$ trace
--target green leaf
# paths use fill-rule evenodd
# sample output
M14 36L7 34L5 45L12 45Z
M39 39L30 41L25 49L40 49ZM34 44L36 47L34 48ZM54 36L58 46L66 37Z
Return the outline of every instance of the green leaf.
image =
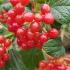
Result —
M38 63L42 60L44 59L42 52L42 51L35 48L32 49L28 51L22 51L21 53L23 60L24 63L28 69L29 70L36 70L37 66L38 68Z
M62 24L69 23L70 21L70 0L49 0L50 2L51 7L52 5L52 11L57 22L61 23Z
M14 49L10 50L9 52L11 56L10 60L8 61L5 67L6 68L0 69L3 70L28 70L25 66L22 60L21 55L19 52L20 51L12 50Z
M51 39L43 45L45 46L43 47L54 47L60 45L61 39L59 38L55 38L57 39Z
M3 8L7 10L7 11L12 8L12 7L11 3L7 3L0 5L0 12L1 12Z
M61 39L59 38L55 38L57 39L52 39L45 43L43 47L44 51L50 55L56 57L64 56L65 54L65 50L61 43Z

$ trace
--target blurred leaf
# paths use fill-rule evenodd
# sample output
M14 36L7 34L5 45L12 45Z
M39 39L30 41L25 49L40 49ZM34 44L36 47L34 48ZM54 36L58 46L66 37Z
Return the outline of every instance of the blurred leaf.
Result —
M6 68L0 69L3 70L28 70L25 66L23 62L22 63L21 54L17 51L12 49L12 50L9 51L9 52L11 56L10 60L8 61L5 67Z
M65 50L61 43L61 39L59 38L55 38L57 39L52 39L48 41L48 42L44 44L43 48L46 52L47 53L52 56L57 57L63 56L65 54Z
M12 8L12 7L11 3L7 3L0 5L0 11L1 13L2 9L6 9L7 11Z
M52 11L56 20L57 21L62 24L69 23L70 21L70 0L49 0L50 4L52 7Z
M37 66L38 68L38 63L42 60L44 59L42 52L42 51L35 48L32 49L28 51L22 51L21 53L23 60L24 63L28 69L29 70L36 70Z

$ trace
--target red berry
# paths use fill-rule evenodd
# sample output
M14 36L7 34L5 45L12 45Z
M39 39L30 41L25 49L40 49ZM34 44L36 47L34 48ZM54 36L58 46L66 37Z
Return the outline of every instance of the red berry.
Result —
M22 38L24 35L25 37L27 32L26 28L22 27L24 28L19 28L17 31L17 37L21 38L20 37Z
M11 45L11 40L10 39L6 39L4 43L5 48L6 47L10 47Z
M8 17L14 18L16 16L16 12L12 9L8 11Z
M22 43L22 42L17 38L17 43L20 47Z
M57 29L53 28L48 31L48 35L50 38L54 38L58 37L59 31Z
M19 3L19 0L10 0L11 4L14 6Z
M2 13L3 15L7 13L6 9L2 9Z
M26 43L22 43L21 48L23 50L28 50L27 44Z
M5 62L9 60L10 58L10 54L4 54L3 58L3 62L4 60Z
M15 11L17 15L19 15L23 13L24 13L25 8L24 7L24 6L19 3L19 5L18 3L15 7Z
M54 70L55 66L53 62L48 62L47 66L47 70L52 70L53 69Z
M28 40L27 43L28 48L31 49L34 45L34 41L32 40Z
M8 17L7 20L6 24L7 23L8 24L12 24L13 23L13 19L10 17Z
M24 5L28 5L30 2L30 0L20 0L21 4Z
M43 34L41 34L39 39L42 44L48 41L48 37L47 34L41 33Z
M41 22L42 20L42 16L38 13L36 14L35 15L35 21L37 22Z
M39 64L40 69L41 68L45 68L47 64L45 60L42 60Z
M40 42L36 42L35 45L36 48L38 49L42 49L42 44Z
M28 12L24 14L24 18L25 22L32 22L34 18L34 17L33 13L29 12Z
M63 65L61 65L57 67L57 70L66 70L66 67Z
M4 43L5 39L4 36L0 36L0 43Z
M38 70L44 70L44 68L39 67Z
M41 6L41 10L42 14L49 13L51 10L50 6L48 4L44 4Z
M54 18L52 14L50 13L48 13L43 16L43 21L47 24L53 24L54 22Z
M30 28L32 32L39 32L41 28L41 27L40 23L34 22L32 24L31 22Z
M0 47L0 57L3 56L6 51L7 50L3 47Z
M27 37L29 40L33 40L34 39L34 35L31 31L27 31Z
M13 32L18 31L16 30L20 27L17 23L14 22L14 24L13 22L11 26L10 24L8 28L9 30L9 31Z
M22 25L24 22L23 16L21 15L20 15L16 17L16 22L20 25Z
M4 68L5 64L6 63L2 60L0 60L0 68Z

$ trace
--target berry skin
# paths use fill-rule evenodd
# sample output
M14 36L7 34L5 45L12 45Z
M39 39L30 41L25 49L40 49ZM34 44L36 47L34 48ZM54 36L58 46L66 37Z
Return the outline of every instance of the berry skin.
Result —
M0 43L4 43L5 39L4 36L0 36Z
M19 47L23 50L28 50L27 44L26 43L22 43L21 47Z
M34 45L34 41L32 40L28 40L27 43L28 49L31 49Z
M19 3L19 0L10 0L11 4L14 6Z
M11 20L14 20L10 17L8 17L7 22L7 24L12 24L14 22Z
M48 62L47 65L47 70L54 70L55 66L53 62Z
M31 31L34 32L39 32L41 28L41 27L40 23L34 22L32 22L30 26Z
M15 7L15 11L17 15L19 15L23 13L25 9L24 6L19 3L19 5L18 3Z
M49 38L54 38L58 37L59 31L57 29L53 28L49 30L48 33Z
M30 0L18 0L20 1L22 5L28 5L30 2Z
M8 17L14 18L16 16L16 12L12 9L8 11Z
M25 22L32 22L34 18L34 17L33 13L29 12L28 12L24 14L24 18Z
M30 32L32 31L27 31L27 37L29 40L33 40L34 38L34 33Z
M11 40L10 39L6 39L4 43L4 45L7 49L8 46L9 48L11 44Z
M24 28L20 28L18 29L16 35L17 33L17 37L22 38L24 35L25 37L27 32L26 28L22 27Z
M6 51L7 50L3 47L0 47L0 57L3 56Z
M50 6L48 4L44 4L41 6L41 10L42 14L49 13L51 10Z
M5 62L2 60L0 60L0 68L3 68L5 66Z
M43 34L41 34L39 39L42 44L48 41L48 37L47 34L41 33Z
M45 68L47 64L45 60L42 60L39 64L40 69L41 68Z
M40 42L36 42L35 45L36 48L38 49L42 49L42 44Z
M42 19L45 23L46 24L53 24L54 22L54 18L52 14L50 13L48 13L44 15Z
M20 26L16 23L14 22L15 23L11 23L13 24L8 26L8 30L11 32L16 32L17 30Z
M23 16L21 15L20 15L16 17L16 22L20 25L22 25L24 22Z
M3 62L4 60L5 62L9 60L10 58L10 54L4 54L3 58Z
M42 16L38 13L34 15L36 16L34 18L36 22L41 22L42 20Z

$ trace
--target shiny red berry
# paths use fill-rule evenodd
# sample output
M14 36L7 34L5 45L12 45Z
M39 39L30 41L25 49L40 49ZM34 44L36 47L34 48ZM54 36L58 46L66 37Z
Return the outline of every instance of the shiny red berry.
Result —
M0 57L3 56L6 51L3 47L0 47Z
M8 11L8 17L14 18L16 15L16 11L15 13L14 9L12 9Z
M48 35L50 38L54 38L58 37L59 31L55 28L53 28L48 31Z
M27 44L26 43L22 43L21 47L19 47L23 50L28 50Z
M24 18L25 22L32 22L34 18L34 17L33 13L29 12L28 12L24 14Z
M50 6L48 4L44 4L41 6L41 10L42 14L49 13L51 10Z
M48 63L44 60L42 60L41 62L40 60L39 67L41 68L45 68L47 64Z
M19 3L19 0L10 0L11 4L14 6Z
M44 24L53 24L54 22L54 18L52 14L50 13L48 13L44 15L42 20L46 23Z
M13 19L10 17L8 17L7 20L6 24L7 23L8 24L12 24L13 23Z
M17 15L19 15L23 13L24 13L25 7L19 3L19 5L18 3L15 7L15 11Z
M18 0L20 1L22 5L28 5L30 2L30 0Z
M40 42L36 42L35 45L36 48L38 49L42 49L42 44Z
M9 60L10 58L10 54L6 53L8 54L4 54L3 58L3 62L4 60L5 62Z
M27 37L29 40L33 40L34 38L34 33L30 32L32 31L27 31Z
M16 23L15 22L11 24L13 25L8 25L8 30L11 32L16 32L17 30L20 26Z
M27 43L28 48L31 49L34 45L34 40L28 40Z
M6 47L10 47L11 45L11 40L10 39L6 39L4 43L5 48Z
M43 34L41 34L39 39L42 44L48 41L48 37L47 34L41 33Z
M20 28L18 29L16 34L18 38L19 37L20 38L21 36L21 39L24 35L25 37L27 32L26 28L22 27L24 28Z
M2 60L0 60L0 68L4 68L5 64L6 63Z
M30 26L31 31L34 32L39 32L41 28L41 27L40 23L36 22L32 22Z
M4 36L0 36L0 43L4 43L5 39Z
M37 13L37 15L36 13L34 18L36 22L41 22L42 21L42 17L41 14Z
M22 25L24 22L23 16L22 15L18 15L17 17L16 15L16 22L20 25Z

